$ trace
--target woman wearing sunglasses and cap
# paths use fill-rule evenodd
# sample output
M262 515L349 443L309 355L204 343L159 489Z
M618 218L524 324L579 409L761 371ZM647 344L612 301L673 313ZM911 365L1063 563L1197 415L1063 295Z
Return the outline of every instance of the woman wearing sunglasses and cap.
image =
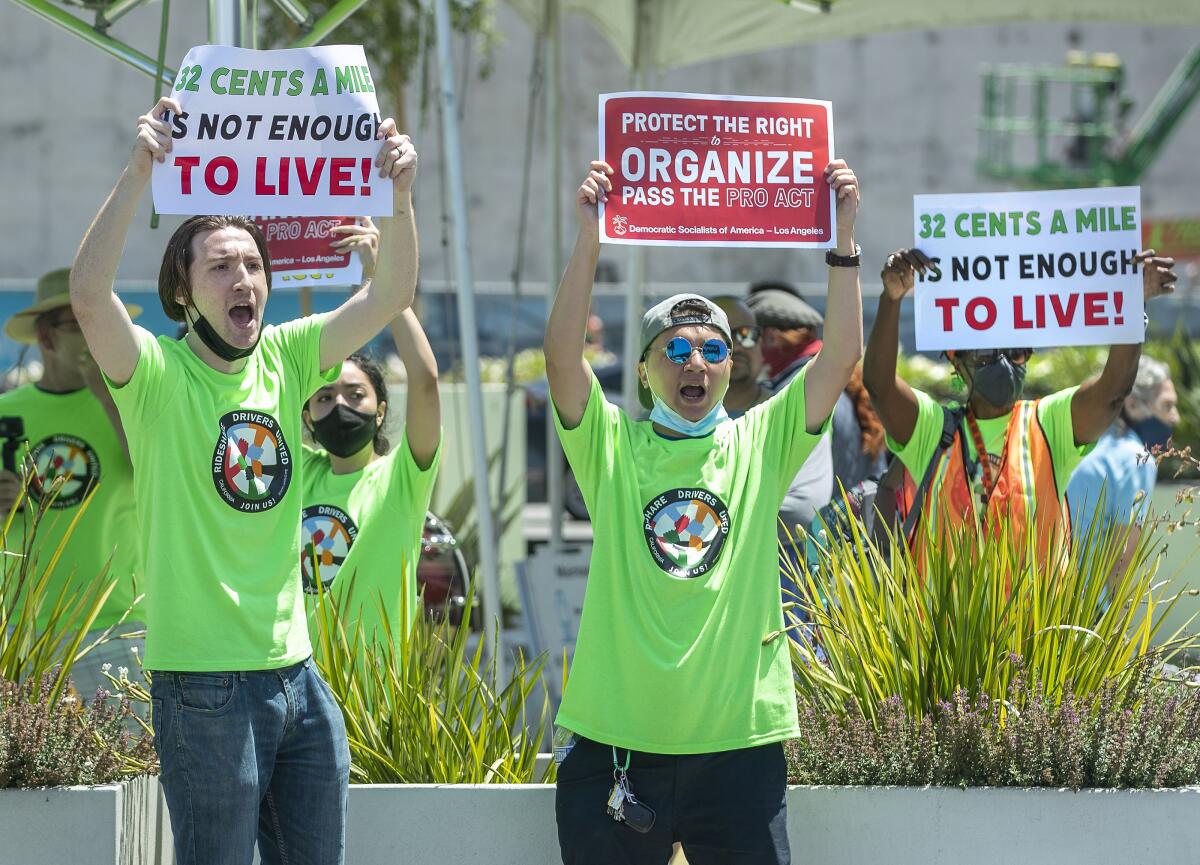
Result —
M783 742L798 732L787 638L767 638L783 629L776 559L776 519L781 501L797 471L828 427L829 416L862 351L861 298L853 233L859 198L858 181L843 161L827 166L823 181L836 192L837 249L830 253L825 349L779 394L730 421L722 405L731 374L729 322L718 306L696 294L675 295L646 312L640 329L639 395L651 418L638 423L607 401L582 353L599 250L597 205L612 189L608 164L594 161L575 198L581 230L555 299L545 337L547 372L559 435L592 516L594 539L588 586L572 668L557 720L556 758L561 759L555 804L564 863L665 863L678 840L691 863L788 863Z
M931 515L933 530L953 530L970 520L1005 513L1018 540L1028 528L1035 533L1039 562L1059 554L1070 535L1064 495L1073 470L1115 419L1134 382L1142 345L1112 345L1100 376L1038 400L1021 400L1030 348L946 351L958 384L966 393L961 403L945 411L931 396L913 388L896 374L900 302L913 289L916 272L924 273L934 265L918 248L890 254L881 275L883 290L864 359L864 381L887 433L888 446L903 463L914 482L921 515ZM1172 259L1155 257L1153 250L1141 254L1145 299L1171 292L1175 278ZM905 523L911 545L918 541L917 519Z

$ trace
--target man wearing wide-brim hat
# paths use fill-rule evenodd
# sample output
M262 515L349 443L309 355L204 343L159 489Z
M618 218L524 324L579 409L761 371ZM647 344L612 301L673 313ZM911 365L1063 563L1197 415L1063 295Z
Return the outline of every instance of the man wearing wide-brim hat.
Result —
M116 585L91 627L96 634L120 622L113 634L141 631L141 603L134 604L140 569L131 470L118 415L92 360L70 304L67 268L50 271L38 280L34 303L11 317L3 326L7 338L39 349L43 370L40 379L0 395L0 418L19 418L23 431L13 466L0 471L0 519L7 515L20 493L23 477L28 471L30 500L15 517L6 542L9 550L23 549L26 529L38 507L49 508L35 535L30 578L41 575L69 530L70 534L47 585L38 618L38 629L48 627L55 603L65 583L79 598L91 590L102 571ZM114 690L101 671L102 664L137 669L133 649L141 645L137 639L114 639L100 645L74 664L71 677L82 698L91 699L98 687ZM129 305L130 315L137 315L141 309Z

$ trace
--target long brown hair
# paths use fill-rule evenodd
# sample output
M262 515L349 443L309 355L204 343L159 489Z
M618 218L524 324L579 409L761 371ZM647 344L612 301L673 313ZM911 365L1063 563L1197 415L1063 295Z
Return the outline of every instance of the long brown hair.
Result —
M863 381L862 363L858 363L855 368L845 389L854 406L855 413L861 429L862 452L877 458L883 453L886 447L885 433L881 420L871 405L869 396Z
M203 232L231 228L241 229L247 232L255 242L262 260L268 291L271 287L272 275L270 257L264 235L258 225L245 217L222 215L201 215L191 217L181 224L171 237L164 252L158 280L158 291L163 311L172 321L185 322L184 306L193 303L189 273L194 258L191 244L194 237ZM182 305L175 299L181 293L188 303Z

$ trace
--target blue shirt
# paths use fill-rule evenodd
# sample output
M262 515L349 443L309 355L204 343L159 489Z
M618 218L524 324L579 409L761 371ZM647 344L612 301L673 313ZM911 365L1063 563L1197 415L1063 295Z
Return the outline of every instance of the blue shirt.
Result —
M1085 457L1071 477L1066 493L1076 537L1084 536L1092 524L1098 510L1102 507L1101 519L1115 526L1145 519L1149 508L1149 500L1155 486L1157 467L1139 436L1129 429L1119 432L1117 427L1112 427L1101 437L1092 453Z

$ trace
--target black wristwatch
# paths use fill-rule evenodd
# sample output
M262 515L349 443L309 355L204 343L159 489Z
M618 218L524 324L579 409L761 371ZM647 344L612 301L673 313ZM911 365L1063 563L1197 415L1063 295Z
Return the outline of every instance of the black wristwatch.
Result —
M826 251L826 262L828 266L835 267L860 267L861 246L856 243L855 246L854 254L849 256L843 256L836 254L832 249Z

